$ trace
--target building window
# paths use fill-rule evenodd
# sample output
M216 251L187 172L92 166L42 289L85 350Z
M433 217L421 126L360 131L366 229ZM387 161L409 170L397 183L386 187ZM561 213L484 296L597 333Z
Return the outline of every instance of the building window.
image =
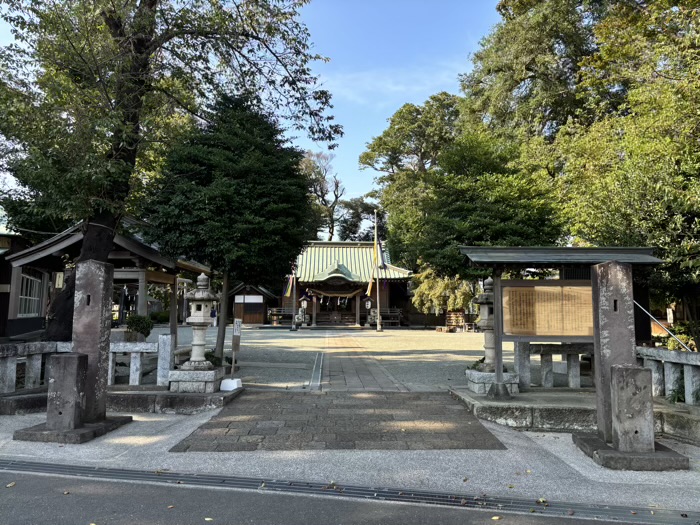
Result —
M42 284L41 273L25 269L26 273L21 274L18 317L37 317L41 315Z

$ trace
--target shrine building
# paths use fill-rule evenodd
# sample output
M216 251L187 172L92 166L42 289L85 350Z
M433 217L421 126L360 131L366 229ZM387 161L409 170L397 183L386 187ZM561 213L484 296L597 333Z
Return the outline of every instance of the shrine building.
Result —
M297 309L306 305L307 326L327 325L364 326L373 323L372 310L376 311L376 280L369 298L366 294L369 283L375 277L373 252L374 242L338 241L311 241L296 260L296 293ZM390 264L388 253L383 251L378 273L382 321L384 325L401 325L401 310L408 300L408 286L412 273L408 270ZM270 309L269 313L272 323L290 322L294 297L283 295L280 302L282 308Z

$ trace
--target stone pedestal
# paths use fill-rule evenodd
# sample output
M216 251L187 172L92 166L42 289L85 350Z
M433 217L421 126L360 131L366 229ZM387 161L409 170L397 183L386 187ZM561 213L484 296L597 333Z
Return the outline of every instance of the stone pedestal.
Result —
M567 371L568 387L577 389L581 387L580 362L580 358L579 354L567 354L566 357L567 367Z
M488 394L491 387L495 382L496 378L495 372L483 372L470 369L466 369L467 389L477 394ZM503 373L503 384L510 395L519 393L519 380L517 374Z
M553 358L552 354L541 354L540 358L540 362L541 386L545 388L553 388L554 384L553 362Z
M181 368L180 370L170 371L169 375L170 387L170 392L187 393L213 393L219 391L221 382L225 374L225 368L221 367L210 370L186 370Z
M632 271L630 265L612 261L592 266L592 277L594 336L595 379L598 427L601 439L606 442L612 442L611 375L611 366L616 365L636 365Z
M613 365L611 371L611 395L613 448L622 452L645 452L650 453L654 451L654 425L651 370L634 365Z
M88 356L84 354L72 353L51 355L48 360L47 367L47 379L48 387L46 428L50 430L71 430L81 427L83 422L83 412L85 401L85 388L88 364Z
M519 392L529 391L531 384L531 365L530 342L515 342L515 372L517 373L519 380Z

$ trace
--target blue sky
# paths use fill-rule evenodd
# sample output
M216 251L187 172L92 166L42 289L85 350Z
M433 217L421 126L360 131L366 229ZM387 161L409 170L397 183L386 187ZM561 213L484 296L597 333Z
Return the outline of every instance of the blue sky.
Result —
M470 54L477 50L480 41L500 19L495 8L498 0L314 0L302 10L302 19L309 28L316 52L330 58L330 63L315 65L315 72L321 76L325 88L333 93L333 114L346 131L334 153L333 167L346 186L348 197L359 196L371 190L376 173L369 169L359 170L358 158L372 138L381 134L388 125L387 119L405 103L421 104L430 96L441 91L459 94L458 75L470 70ZM294 143L305 149L324 152L327 146L299 137Z
M347 188L347 197L360 196L371 190L376 172L359 169L358 158L369 142L386 128L388 118L405 103L421 104L430 96L441 91L459 93L458 75L470 69L470 54L477 50L479 42L499 20L496 10L497 0L314 0L301 11L302 19L310 30L314 51L329 58L331 62L315 64L314 71L322 77L323 86L333 94L333 114L346 133L338 142L333 167ZM301 148L327 152L326 145L314 143L300 135L294 142ZM12 40L8 27L4 23L0 27L0 46Z

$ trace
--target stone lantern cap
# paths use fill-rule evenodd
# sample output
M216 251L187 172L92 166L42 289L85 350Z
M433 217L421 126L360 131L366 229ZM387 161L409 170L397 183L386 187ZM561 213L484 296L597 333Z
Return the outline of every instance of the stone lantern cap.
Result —
M484 292L476 296L472 301L475 304L493 304L494 300L493 287L493 279L490 277L484 281Z
M194 301L205 301L209 302L214 301L219 301L219 296L210 291L210 278L202 272L197 279L197 287L186 294L186 299L191 302Z

